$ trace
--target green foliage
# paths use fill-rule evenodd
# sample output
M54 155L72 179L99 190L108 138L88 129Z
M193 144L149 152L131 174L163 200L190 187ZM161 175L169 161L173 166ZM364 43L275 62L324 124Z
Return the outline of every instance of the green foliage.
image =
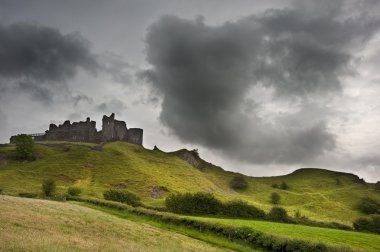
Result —
M82 191L81 188L77 187L69 187L67 193L71 196L78 196L80 195Z
M4 189L2 188L0 188L0 195L3 194Z
M361 212L367 214L380 214L380 202L374 200L374 199L367 197L363 197L360 201L358 207Z
M125 190L121 190L112 189L105 191L103 194L104 198L107 200L115 201L125 203L132 206L140 206L143 204L140 202L140 198L134 194Z
M279 194L275 192L273 192L270 197L272 204L279 204L281 199L281 198L280 194Z
M165 201L166 207L169 211L176 213L188 214L197 215L215 215L219 213L221 208L222 203L217 199L216 199L214 195L210 193L196 192L198 193L194 193L172 194L167 197Z
M53 196L56 190L56 184L54 180L52 179L47 179L43 181L42 186L42 191L44 195L48 197Z
M235 176L230 182L230 187L233 189L238 190L242 190L246 189L248 185L244 177L242 176Z
M290 219L285 209L281 207L273 207L270 211L267 216L268 220L279 222L289 222Z
M37 198L38 196L38 194L37 193L24 192L17 194L21 197L28 198Z
M12 141L16 144L16 158L18 159L25 160L29 159L30 160L33 158L34 142L31 136L29 136L25 134L20 134L15 137L14 137Z
M360 231L366 231L380 234L380 215L374 215L369 218L360 218L356 220L353 224L355 230Z
M378 181L375 185L375 190L380 191L380 181Z
M241 200L232 200L234 201L230 201L223 204L222 211L223 215L230 217L250 218L257 219L261 219L265 218L265 212L262 210L252 205L250 205L246 202Z
M289 187L287 183L283 181L280 186L281 189L285 190L289 189Z
M234 241L240 241L255 247L259 247L265 250L272 251L286 251L293 252L291 251L304 252L325 252L329 251L342 252L351 252L351 248L342 248L325 244L320 242L317 243L312 241L289 239L273 235L266 234L248 227L237 227L202 221L171 214L159 212L142 208L134 208L124 204L116 203L93 199L73 198L76 200L104 207L108 207L123 211L127 211L133 214L149 217L153 220L183 226L204 232L209 232L217 235L222 236Z
M341 184L342 186L342 183L337 177L336 180L336 185L340 186Z
M278 189L281 187L276 183L275 183L271 185L273 186L271 187Z

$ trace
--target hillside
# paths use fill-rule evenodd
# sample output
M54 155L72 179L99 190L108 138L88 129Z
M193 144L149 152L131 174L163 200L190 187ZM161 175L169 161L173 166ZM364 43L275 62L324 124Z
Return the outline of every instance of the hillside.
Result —
M5 196L0 196L0 251L225 251L207 243L176 233L157 228L152 226L119 218L99 211L77 205L50 201L20 198Z
M31 192L40 193L41 180L52 177L57 181L59 192L64 193L68 187L73 185L81 187L83 191L83 196L102 198L102 191L111 188L124 188L139 195L146 204L154 206L163 206L165 196L172 192L200 191L213 192L219 199L226 200L240 198L265 210L272 208L269 198L272 192L278 192L282 198L281 206L285 207L291 215L296 210L315 220L333 221L349 224L361 214L355 208L361 197L370 196L380 200L380 193L376 192L373 185L364 183L355 175L319 169L301 169L288 175L276 177L252 177L244 176L248 183L248 189L241 191L235 191L230 188L229 183L236 174L222 169L206 162L195 156L196 167L192 166L183 159L183 153L192 153L184 150L172 153L166 153L159 150L148 150L143 147L123 142L115 142L99 146L93 144L53 142L36 143L37 160L28 162L21 162L13 159L14 145L0 146L0 188L5 194L15 195L21 192ZM288 190L276 189L272 187L273 182L280 184L284 180L289 186Z

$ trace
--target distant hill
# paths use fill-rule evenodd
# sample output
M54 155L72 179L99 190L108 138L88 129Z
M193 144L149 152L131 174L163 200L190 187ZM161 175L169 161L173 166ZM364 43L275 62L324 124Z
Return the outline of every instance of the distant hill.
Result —
M0 146L0 188L5 194L16 195L21 192L31 192L40 193L41 181L47 178L54 178L57 183L59 192L64 193L68 187L74 185L82 188L84 196L102 198L102 192L107 189L114 188L126 189L140 196L145 204L153 206L163 206L166 195L176 192L194 192L201 191L214 193L220 200L242 199L267 211L273 206L269 200L271 192L277 192L282 196L281 204L292 216L296 210L314 220L333 221L348 224L361 215L355 208L361 197L369 196L380 200L380 193L375 191L373 184L366 183L357 176L352 174L312 168L304 168L287 175L274 177L251 177L227 171L203 160L198 156L196 151L180 150L176 152L166 153L157 149L149 150L142 147L124 142L116 142L108 143L103 146L87 143L47 142L36 143L37 160L29 162L20 162L11 158L14 152L14 146L10 145ZM248 187L240 192L230 188L230 181L236 176L242 176L247 181ZM272 187L273 184L280 184L285 181L289 188L285 190Z

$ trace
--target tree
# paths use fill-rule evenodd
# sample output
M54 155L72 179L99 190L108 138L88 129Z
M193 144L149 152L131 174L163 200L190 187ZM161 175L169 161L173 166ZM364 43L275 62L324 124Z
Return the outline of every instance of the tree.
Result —
M283 181L281 184L280 188L284 190L287 190L289 187L286 182Z
M47 179L43 181L42 186L42 191L45 196L49 197L53 195L56 189L56 185L54 180L52 179Z
M274 192L271 194L271 202L274 204L279 204L281 199L281 197L278 193Z
M270 212L269 212L267 217L268 217L269 220L281 222L287 222L289 219L289 217L285 209L280 207L273 207Z
M230 185L230 187L236 190L242 190L247 188L247 186L248 186L246 181L243 176L236 176L231 180Z
M375 190L380 191L380 181L378 181L375 185Z
M16 145L16 157L19 159L23 159L23 160L27 159L31 159L33 158L34 142L31 136L29 136L25 134L20 134L18 135L12 139L12 143L15 143Z

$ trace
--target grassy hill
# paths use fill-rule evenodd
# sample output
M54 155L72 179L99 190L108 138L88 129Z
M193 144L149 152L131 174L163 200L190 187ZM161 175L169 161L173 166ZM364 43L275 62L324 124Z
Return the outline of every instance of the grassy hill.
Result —
M157 228L152 226L119 218L103 212L72 204L42 200L19 198L7 196L0 196L0 251L227 251L204 242L176 233Z
M38 159L30 162L22 162L13 160L14 146L10 145L0 146L0 188L5 194L15 195L21 192L41 192L41 180L48 178L54 178L58 185L58 191L62 193L66 191L68 187L74 185L82 188L84 196L102 198L102 191L111 188L124 188L140 196L145 204L156 206L163 205L165 196L174 192L199 191L212 192L222 200L241 198L265 210L269 210L272 206L269 199L272 192L277 192L282 196L281 205L292 215L294 211L299 210L302 214L315 220L332 221L348 224L361 215L355 208L361 197L368 196L380 200L380 193L375 191L373 184L364 183L355 175L319 169L301 169L289 175L274 177L245 177L249 187L241 192L230 189L229 183L236 174L222 169L195 157L197 164L195 168L179 157L185 150L172 153L166 153L159 150L148 150L143 147L122 142L108 143L101 148L93 144L46 142L36 144L36 152ZM158 199L153 199L151 195L153 188L162 188L163 195ZM272 187L273 182L280 184L284 180L289 186L288 190L277 189Z

